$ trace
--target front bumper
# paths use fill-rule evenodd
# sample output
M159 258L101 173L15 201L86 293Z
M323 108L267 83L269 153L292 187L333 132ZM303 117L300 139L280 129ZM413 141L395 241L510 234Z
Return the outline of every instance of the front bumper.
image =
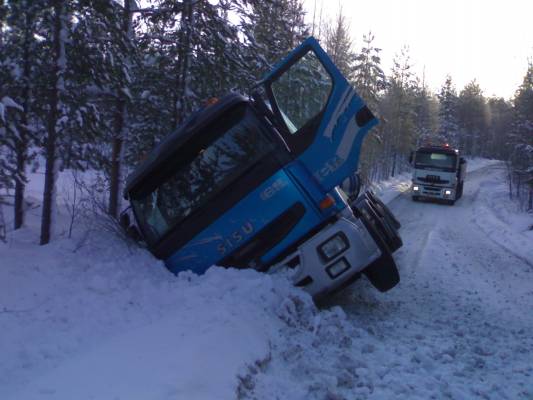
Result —
M453 188L449 187L438 186L418 183L413 183L411 188L411 192L413 196L423 197L430 198L446 200L455 199L455 191Z
M319 297L338 290L360 276L361 272L369 265L381 256L381 251L365 227L362 221L354 216L348 206L338 220L325 228L301 245L295 252L273 267L270 271L275 271L279 269L289 269L293 271L291 275L294 285L302 287L314 297ZM320 249L327 241L340 234L347 243L346 248L330 258L326 259Z

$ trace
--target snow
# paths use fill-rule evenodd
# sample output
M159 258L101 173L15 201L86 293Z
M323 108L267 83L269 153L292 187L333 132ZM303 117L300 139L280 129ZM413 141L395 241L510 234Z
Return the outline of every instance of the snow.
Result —
M43 175L37 172L29 175L28 196L33 205L29 208L26 228L8 234L8 243L0 245L0 399L296 399L531 399L533 395L533 258L531 252L533 216L519 212L506 195L503 164L489 160L471 160L463 197L453 207L431 203L413 203L404 192L411 176L401 176L378 187L401 222L404 246L395 254L402 281L388 293L378 293L364 278L317 308L307 294L291 285L284 275L264 275L254 271L212 268L203 276L186 273L174 276L146 251L128 244L106 231L87 233L78 225L72 240L63 235L46 246L37 246ZM59 187L68 185L70 172L59 174ZM58 222L67 225L67 214L61 207ZM9 216L12 209L3 205L4 215Z
M21 106L8 96L4 96L0 101L0 118L4 123L5 121L5 109L9 107L17 109L20 111L24 111L23 110L22 106Z

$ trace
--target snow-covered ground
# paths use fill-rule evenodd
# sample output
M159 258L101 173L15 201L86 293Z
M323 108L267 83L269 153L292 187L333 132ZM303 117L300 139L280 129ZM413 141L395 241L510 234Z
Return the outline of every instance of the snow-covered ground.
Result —
M519 214L506 194L503 166L495 161L470 161L464 196L453 207L430 203L413 203L405 192L410 176L383 184L378 189L402 223L401 233L405 244L396 254L401 276L401 284L386 294L379 293L362 279L317 309L307 294L291 286L284 276L271 276L249 271L211 269L204 277L186 273L175 277L144 250L129 246L106 231L94 232L84 240L79 226L70 240L64 235L46 247L37 246L40 207L30 209L26 228L9 234L9 242L0 246L0 399L414 399L533 399L533 232L527 229L533 222L532 215ZM38 174L32 176L30 194L37 203L41 183Z

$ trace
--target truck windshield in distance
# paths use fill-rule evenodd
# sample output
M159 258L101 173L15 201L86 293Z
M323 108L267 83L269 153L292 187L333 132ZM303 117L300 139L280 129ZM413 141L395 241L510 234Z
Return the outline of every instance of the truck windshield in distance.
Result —
M415 157L415 168L420 169L427 169L447 171L454 171L456 166L457 156L448 152L437 152L417 151Z
M221 192L229 187L260 160L274 150L275 144L259 129L254 121L255 116L248 110L240 122L213 135L208 133L208 138L192 147L176 154L174 164L168 167L165 176L154 180L132 196L132 204L143 231L151 242L157 242L175 226L216 197Z

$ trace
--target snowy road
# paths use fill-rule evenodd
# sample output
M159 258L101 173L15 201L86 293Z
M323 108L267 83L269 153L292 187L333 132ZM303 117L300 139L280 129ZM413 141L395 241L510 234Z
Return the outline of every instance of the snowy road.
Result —
M395 289L384 295L360 284L337 298L353 324L377 332L375 349L364 356L368 365L380 364L386 375L373 380L376 385L370 398L414 398L416 393L420 398L443 398L464 399L477 398L508 399L533 399L533 267L532 262L496 243L480 227L479 218L484 218L480 210L490 197L492 189L501 181L502 166L491 166L469 174L463 198L452 207L433 203L413 203L407 193L400 196L389 205L403 224L401 232L405 246L396 253L402 281Z

